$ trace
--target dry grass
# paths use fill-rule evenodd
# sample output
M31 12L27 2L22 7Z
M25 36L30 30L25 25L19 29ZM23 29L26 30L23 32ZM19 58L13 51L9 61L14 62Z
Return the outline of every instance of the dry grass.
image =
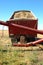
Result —
M36 36L39 38L43 38L43 35L39 34Z
M4 36L5 38L7 36L8 38L9 34L8 30L0 30L0 37Z
M0 31L0 65L43 65L43 51L42 50L39 50L39 51L38 50L35 50L35 49L39 49L38 45L37 47L28 47L26 48L26 47L21 47L20 49L19 47L13 47L10 38L8 37L8 31L4 31L4 36L2 37L2 31ZM31 49L29 50L29 49ZM38 35L39 36L39 35ZM41 37L42 37L42 36ZM34 49L34 50L33 49ZM31 50L31 51L30 51ZM32 51L33 50L33 51Z

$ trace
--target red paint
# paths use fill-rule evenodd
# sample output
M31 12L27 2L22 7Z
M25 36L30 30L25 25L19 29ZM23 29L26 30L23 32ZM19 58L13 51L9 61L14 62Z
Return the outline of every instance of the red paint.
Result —
M27 27L34 28L32 29L37 29L37 20L10 20L8 21L10 25L10 22L12 24L16 24L21 25ZM37 36L37 33L36 33L29 31L24 31L24 29L23 28L19 28L18 30L18 27L10 26L9 29L9 35L12 34L18 34L16 35L20 34L18 35L23 34L28 35L28 34L35 37Z

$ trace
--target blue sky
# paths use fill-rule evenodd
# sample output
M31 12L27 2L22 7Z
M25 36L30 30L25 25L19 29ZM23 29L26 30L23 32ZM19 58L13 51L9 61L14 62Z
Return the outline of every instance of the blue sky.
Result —
M38 19L38 29L39 29L43 30L43 0L0 0L0 20L5 20L3 21L9 20L9 19L13 13L14 11L21 10L30 10L35 14ZM0 29L2 29L4 27L0 25ZM7 29L5 26L4 29Z

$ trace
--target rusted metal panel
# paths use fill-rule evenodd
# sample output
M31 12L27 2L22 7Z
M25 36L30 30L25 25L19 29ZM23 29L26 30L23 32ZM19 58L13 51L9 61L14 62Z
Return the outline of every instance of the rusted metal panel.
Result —
M21 25L27 27L34 28L32 29L37 29L37 20L11 20L10 19L9 24L11 23ZM24 33L23 29L17 30L20 32L18 33L14 27L12 26L10 26L9 29L9 34L24 34L26 35L27 34L28 34L28 30L27 33L25 34L25 31ZM30 31L29 30L29 34L32 34L30 35L36 37L37 35L37 33L33 33ZM17 29L18 29L18 28L17 27Z
M30 35L39 33L37 34L43 34L43 31L42 31L35 29L28 27L16 24L11 24L13 31L12 29L13 33L18 34L29 34ZM15 31L15 32L14 33L14 31Z

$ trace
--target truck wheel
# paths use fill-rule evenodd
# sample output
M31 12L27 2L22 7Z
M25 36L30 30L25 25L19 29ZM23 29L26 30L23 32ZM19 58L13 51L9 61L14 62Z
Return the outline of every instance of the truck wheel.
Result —
M11 38L11 42L13 43L17 43L17 39L15 38Z
M27 41L28 42L26 43L31 42L35 41L35 37L26 37Z
M13 43L17 43L17 39L15 35L14 34L11 38L11 42Z

